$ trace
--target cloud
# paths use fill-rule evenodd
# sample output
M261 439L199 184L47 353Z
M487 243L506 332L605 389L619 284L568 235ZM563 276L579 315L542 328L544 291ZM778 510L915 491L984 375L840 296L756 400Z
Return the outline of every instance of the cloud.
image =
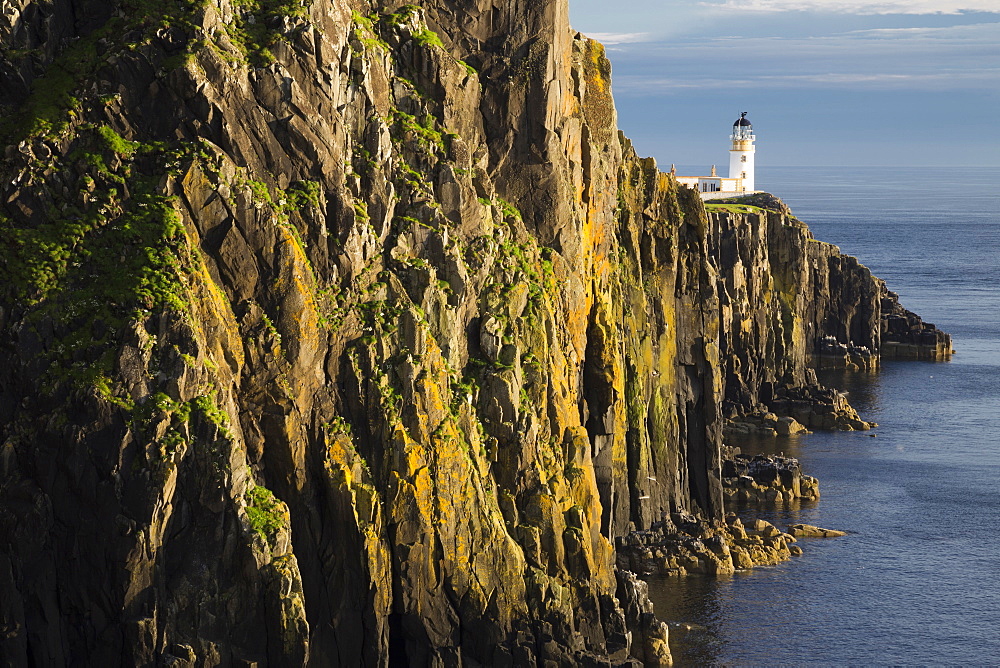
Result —
M988 40L993 44L1000 35L1000 23L980 23L955 26L893 28L875 28L859 30L853 30L843 34L849 38L898 39L921 39L925 38L940 39L951 39L958 43L966 43L970 40L982 39Z
M943 14L958 14L975 12L1000 13L1000 6L996 0L724 0L720 2L701 2L699 5L731 11L766 12L821 12L864 15L907 14L916 15Z
M589 32L585 35L606 45L614 45L621 44L638 43L650 41L651 37L650 33L641 32L627 33L615 33Z
M941 55L945 50L958 54L970 54L977 46L994 46L1000 42L1000 22L953 26L890 28L872 28L821 35L777 37L773 36L758 37L732 36L711 37L689 44L695 48L711 48L734 49L750 54L770 51L776 53L806 53L825 50L828 57L838 60L859 55L859 50L868 50L870 56L900 54L899 49L909 50L908 57L919 61L931 53ZM989 59L997 61L1000 51L993 49L994 55Z
M938 90L963 87L973 83L994 84L1000 77L1000 69L984 68L976 70L910 74L884 72L880 73L840 73L836 72L780 75L764 75L735 78L716 78L708 77L692 78L633 75L617 76L615 84L616 93L634 96L659 95L666 93L695 90L732 89L753 89L762 90L820 88L824 89L917 90L932 88Z
M694 91L746 90L875 91L921 92L932 95L959 92L1000 90L1000 21L982 22L981 17L960 25L940 25L951 20L910 20L860 19L819 21L812 16L793 19L795 23L806 22L803 30L767 32L749 37L732 32L735 25L713 26L715 34L667 39L654 34L642 43L621 42L612 49L616 75L614 84L616 92L633 98Z
M1000 41L1000 23L923 28L876 28L816 36L794 37L711 37L694 40L665 40L639 45L621 45L622 55L615 62L618 73L654 75L686 79L737 72L756 75L800 75L820 73L889 73L923 78L926 82L934 81L933 75L943 73L959 82L973 76L979 80L987 70L995 73L1000 66L1000 52L995 48Z

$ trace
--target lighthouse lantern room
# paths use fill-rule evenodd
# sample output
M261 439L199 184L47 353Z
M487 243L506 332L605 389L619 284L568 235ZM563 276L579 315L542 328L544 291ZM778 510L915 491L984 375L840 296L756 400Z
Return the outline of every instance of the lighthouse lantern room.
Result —
M746 117L748 112L742 112L739 119L734 123L731 139L729 179L738 179L736 191L745 193L754 192L755 188L754 175L754 137L752 125Z

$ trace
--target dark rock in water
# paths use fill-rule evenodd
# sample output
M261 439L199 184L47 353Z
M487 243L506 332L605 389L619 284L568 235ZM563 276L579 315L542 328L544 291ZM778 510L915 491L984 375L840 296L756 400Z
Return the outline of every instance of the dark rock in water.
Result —
M724 437L729 441L738 443L741 438L748 436L775 437L809 433L809 429L852 431L866 431L877 426L877 423L863 421L856 411L849 403L845 395L836 390L820 386L816 384L792 387L770 384L760 398L765 407L756 413L742 414L734 408L734 414L725 422Z
M827 368L844 368L854 370L873 370L877 369L880 356L877 351L863 345L856 345L852 342L842 343L834 336L830 335L822 338L818 341L813 361L818 367Z
M724 438L730 441L737 441L742 437L750 435L767 437L788 436L811 433L794 418L789 416L779 416L768 411L756 414L739 416L734 416L727 420L724 429Z

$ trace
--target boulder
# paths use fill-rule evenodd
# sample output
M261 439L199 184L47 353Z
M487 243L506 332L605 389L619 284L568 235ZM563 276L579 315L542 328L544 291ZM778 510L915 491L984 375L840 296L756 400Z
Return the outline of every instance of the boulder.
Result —
M826 529L811 525L805 524L796 524L788 527L788 533L797 538L804 537L814 537L818 538L847 536L847 532L836 530Z
M808 429L792 417L788 416L783 417L779 418L775 426L778 435L786 436L804 433L808 433Z

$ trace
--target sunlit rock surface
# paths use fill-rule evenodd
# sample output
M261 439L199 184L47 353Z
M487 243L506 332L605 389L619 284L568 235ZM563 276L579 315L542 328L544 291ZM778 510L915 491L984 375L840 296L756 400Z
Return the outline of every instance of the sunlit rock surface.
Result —
M823 336L878 351L884 286L853 259L818 241L785 210L709 214L695 192L680 188L618 132L604 48L569 29L566 0L530 3L430 0L415 6L342 0L302 2L24 0L5 4L0 23L0 138L0 628L0 658L15 665L382 665L407 658L415 664L598 665L628 661L668 664L667 630L615 563L613 540L680 512L723 521L722 419L757 413L783 389L811 386L808 364ZM723 541L692 552L708 571L764 558L788 539L727 525L747 558Z

